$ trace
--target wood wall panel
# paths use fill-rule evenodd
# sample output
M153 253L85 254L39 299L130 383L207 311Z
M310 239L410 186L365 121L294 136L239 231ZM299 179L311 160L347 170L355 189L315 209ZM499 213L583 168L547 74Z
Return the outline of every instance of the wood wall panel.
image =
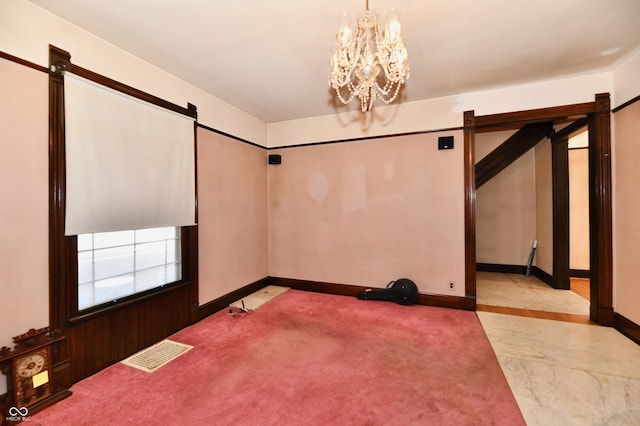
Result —
M75 322L67 329L67 350L72 361L72 382L76 382L95 373L108 366L120 361L134 353L167 337L190 324L190 286L186 284L171 288L151 298L141 300L118 309L109 311L97 316Z

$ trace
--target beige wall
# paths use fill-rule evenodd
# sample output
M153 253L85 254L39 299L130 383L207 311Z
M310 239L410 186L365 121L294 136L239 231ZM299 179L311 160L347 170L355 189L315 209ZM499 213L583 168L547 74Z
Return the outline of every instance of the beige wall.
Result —
M638 186L640 179L640 168L637 163L640 158L640 102L636 102L630 106L625 108L614 114L613 119L615 137L613 151L615 166L613 172L614 183L613 190L614 209L613 214L613 259L614 305L615 311L640 325L640 263L638 259L640 255L640 196Z
M461 131L443 133L455 136L455 149L438 151L437 144L438 133L283 149L274 151L282 155L282 164L269 167L270 210L269 215L269 273L273 276L377 287L383 287L391 280L404 277L414 280L422 292L464 296L464 235L463 140ZM451 280L457 285L453 293L447 289Z
M0 247L0 268L1 284L0 311L3 319L0 323L0 345L9 345L12 337L33 327L43 327L48 325L48 107L48 75L0 58L0 92L4 101L0 106L0 128L3 132L0 141L0 233L2 240Z
M267 151L263 148L240 142L225 136L200 128L197 133L198 141L198 181L199 251L199 303L203 304L260 279L268 276L267 242Z
M544 271L551 275L553 272L553 232L552 174L551 145L548 139L546 139L536 145L534 150L535 156L536 207L536 238L538 241L538 245L534 264Z
M593 101L595 93L611 92L613 83L611 72L600 72L592 74L553 79L495 89L471 92L407 103L395 104L388 106L376 106L370 117L363 117L359 112L322 116L267 124L267 140L270 147L335 140L418 131L444 129L460 126L463 111L474 110L476 116L548 107Z
M570 243L570 263L569 265L571 269L585 270L590 270L589 237L589 183L588 152L587 148L569 149L569 209L570 216L569 221Z
M200 123L248 140L266 146L266 128L265 123L155 66L125 51L25 0L0 0L0 50L48 68L49 54L49 43L69 52L73 63L185 107L190 102L198 107L198 119Z
M548 138L538 144L535 149L530 151L476 191L476 205L477 261L483 263L526 265L533 240L541 236L536 254L536 265L550 274L553 272L552 233L552 212L544 211L546 205L551 210L551 152ZM589 258L588 149L571 149L569 153L570 205L570 269L590 270ZM480 133L476 135L476 163L515 132L502 130L501 132ZM585 132L581 141L570 142L570 146L581 146L588 141ZM540 207L537 201L538 196L543 197Z
M478 189L476 196L476 234L477 262L508 265L526 265L532 243L536 236L535 161L534 151L532 149ZM476 163L512 135L515 131L501 131L476 134Z
M13 346L11 338L32 328L41 328L49 325L48 232L48 77L45 73L36 71L0 58L0 96L3 100L0 104L0 232L1 239L0 253L0 346ZM6 390L4 377L0 375L0 395Z

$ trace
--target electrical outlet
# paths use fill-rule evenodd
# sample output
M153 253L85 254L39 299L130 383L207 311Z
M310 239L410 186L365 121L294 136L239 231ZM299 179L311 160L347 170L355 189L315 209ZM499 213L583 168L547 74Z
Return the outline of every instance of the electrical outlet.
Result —
M454 291L455 289L455 282L451 281L453 282L449 282L448 289L450 291Z

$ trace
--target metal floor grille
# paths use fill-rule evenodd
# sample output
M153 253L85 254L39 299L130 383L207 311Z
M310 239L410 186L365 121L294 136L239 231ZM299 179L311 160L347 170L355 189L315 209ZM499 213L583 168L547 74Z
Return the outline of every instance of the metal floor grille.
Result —
M168 340L164 340L142 351L135 354L121 362L126 365L139 369L146 372L152 372L193 348L193 346L175 342Z

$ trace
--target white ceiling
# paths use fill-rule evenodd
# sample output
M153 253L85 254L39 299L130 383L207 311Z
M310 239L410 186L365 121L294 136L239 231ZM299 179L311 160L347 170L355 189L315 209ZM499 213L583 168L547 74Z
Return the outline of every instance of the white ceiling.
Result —
M346 109L336 105L327 83L328 64L340 18L344 11L355 17L365 8L365 0L233 0L63 0L30 0L35 4L204 90L267 123L335 113ZM563 76L609 69L618 61L640 46L640 0L370 0L370 8L381 14L393 8L398 10L408 50L411 77L403 91L402 101L407 102Z

